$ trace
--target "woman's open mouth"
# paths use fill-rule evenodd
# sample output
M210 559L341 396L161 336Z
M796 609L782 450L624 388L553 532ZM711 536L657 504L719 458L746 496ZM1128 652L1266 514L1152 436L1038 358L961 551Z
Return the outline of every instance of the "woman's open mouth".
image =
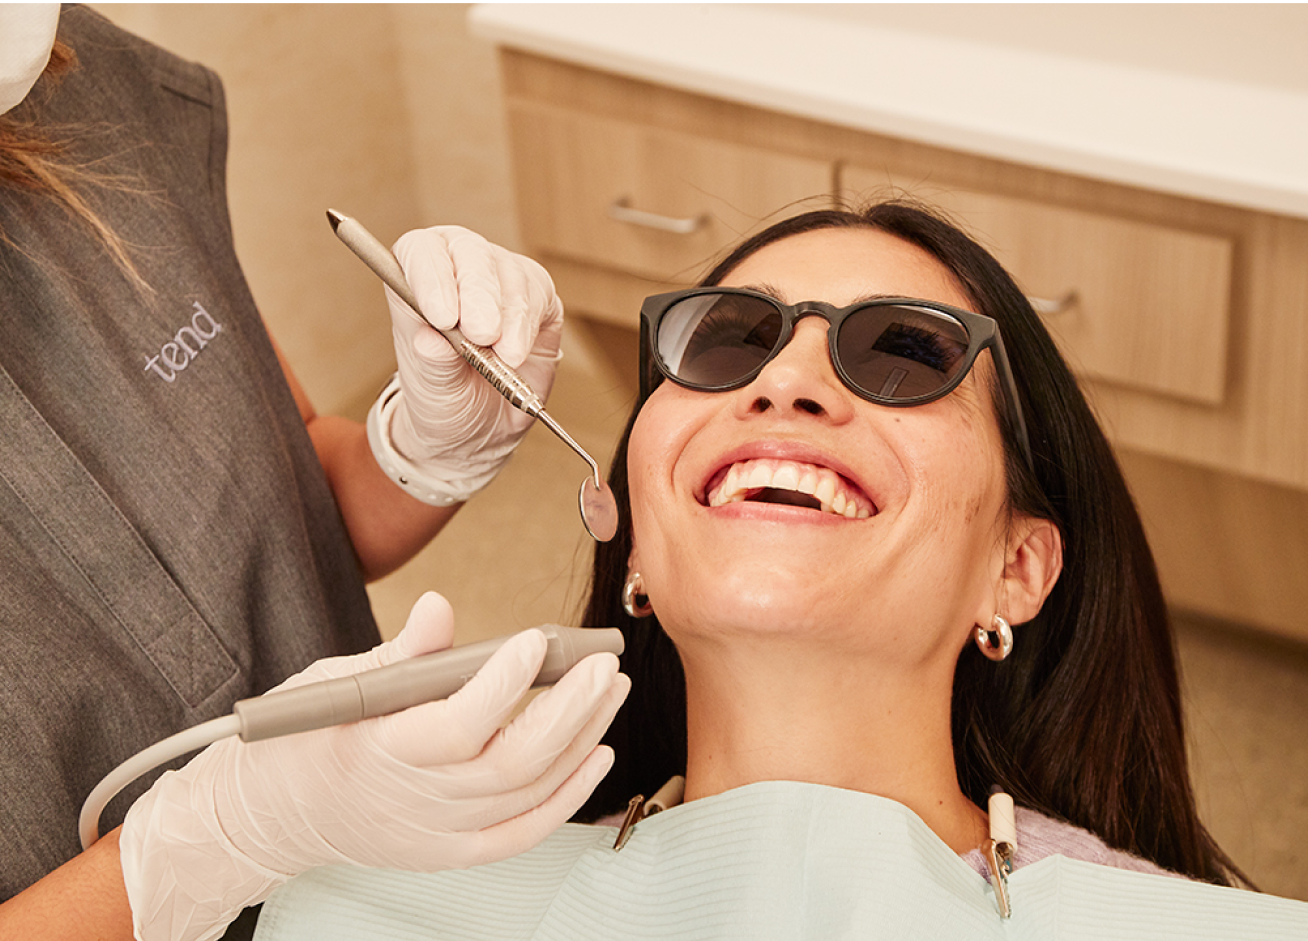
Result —
M728 465L718 470L708 482L703 501L708 507L718 507L737 502L760 502L802 507L851 519L866 519L876 514L877 509L869 497L858 486L830 468L790 460L765 458L748 460Z

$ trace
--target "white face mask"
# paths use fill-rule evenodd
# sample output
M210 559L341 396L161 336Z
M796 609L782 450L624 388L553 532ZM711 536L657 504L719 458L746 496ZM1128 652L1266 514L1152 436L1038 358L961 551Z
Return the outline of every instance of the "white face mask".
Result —
M60 8L58 3L24 4L0 3L0 114L7 112L24 100L48 62L55 39Z

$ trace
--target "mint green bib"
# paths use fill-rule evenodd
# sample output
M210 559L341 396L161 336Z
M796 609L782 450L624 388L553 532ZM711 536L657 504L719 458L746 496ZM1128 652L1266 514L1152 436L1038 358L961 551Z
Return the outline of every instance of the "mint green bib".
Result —
M566 825L532 851L506 861L466 870L425 875L344 867L326 867L296 878L265 903L255 941L361 941L372 938L450 941L618 941L622 939L748 939L752 941L828 941L841 938L930 939L1113 939L1121 941L1161 941L1165 939L1308 939L1308 904L1173 878L1122 871L1055 856L1020 869L1010 878L1013 918L1000 919L992 888L908 809L896 802L856 792L793 782L765 782L673 808L639 823L621 852L613 850L615 828Z

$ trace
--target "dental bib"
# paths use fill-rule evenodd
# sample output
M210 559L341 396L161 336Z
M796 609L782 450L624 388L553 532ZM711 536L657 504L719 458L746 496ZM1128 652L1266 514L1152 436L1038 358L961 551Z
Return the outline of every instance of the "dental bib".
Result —
M1020 869L1009 878L1013 917L1000 918L991 886L935 836L918 817L899 803L856 792L794 782L765 782L673 808L639 822L621 851L614 851L615 828L567 824L534 850L509 860L467 870L426 875L331 866L293 879L264 904L256 941L391 939L451 941L617 941L621 939L818 939L854 938L925 939L1207 939L1308 937L1308 904L1175 878L1116 870L1054 856Z

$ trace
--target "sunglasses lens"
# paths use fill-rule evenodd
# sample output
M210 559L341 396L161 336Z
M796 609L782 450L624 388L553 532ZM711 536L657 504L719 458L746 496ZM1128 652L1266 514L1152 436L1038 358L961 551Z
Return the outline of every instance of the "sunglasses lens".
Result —
M779 342L783 323L781 313L765 300L743 295L710 293L691 296L679 301L667 310L660 322L656 340L659 356L673 377L684 384L706 388L727 385L744 377L766 360Z
M935 394L954 377L964 362L969 345L969 336L963 324L947 314L923 308L876 305L861 309L849 315L841 326L836 343L841 364L848 377L864 391L885 399L907 400Z

